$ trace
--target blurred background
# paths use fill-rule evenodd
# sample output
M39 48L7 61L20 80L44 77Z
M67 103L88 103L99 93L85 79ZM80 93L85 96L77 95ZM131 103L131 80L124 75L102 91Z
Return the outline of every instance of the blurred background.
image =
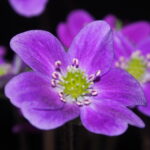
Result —
M52 131L41 131L29 125L27 121L23 119L16 108L10 104L8 100L2 96L3 92L2 88L0 95L0 120L1 118L0 127L0 150L8 150L12 149L17 150L79 150L83 149L88 150L150 150L150 118L146 117L141 114L139 114L147 124L145 129L140 129L133 127L129 127L128 131L124 134L120 136L116 137L109 137L101 135L97 135L89 132L82 127L78 125L73 125L73 132L68 132L69 125L67 124L64 126ZM49 31L56 35L56 27L60 21L64 21L70 11L77 9L85 9L98 20L103 18L108 14L114 14L120 19L124 21L131 22L142 20L150 21L150 13L149 4L144 1L134 1L128 0L124 1L118 0L50 0L43 14L37 17L30 18L26 18L19 15L12 9L7 0L0 0L0 45L6 46L7 51L6 59L11 60L14 54L10 49L9 44L10 39L16 34L27 30L36 29L41 29Z

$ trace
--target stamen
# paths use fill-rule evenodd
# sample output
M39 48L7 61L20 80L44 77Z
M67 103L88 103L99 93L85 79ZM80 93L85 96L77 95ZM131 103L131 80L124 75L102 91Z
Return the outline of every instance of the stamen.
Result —
M79 106L83 106L83 103L80 101L76 101L76 104Z
M64 93L63 92L59 92L60 99L61 98L65 97L64 96Z
M92 96L95 96L99 93L95 90L92 90L91 93Z
M52 79L51 82L52 87L56 87L56 80Z
M59 74L57 72L53 72L52 74L52 78L56 79L55 80L59 79Z
M65 102L67 101L63 98L61 98L59 99L63 102Z
M87 105L91 104L91 101L89 99L85 99L87 100L84 100L84 104Z
M150 54L147 54L146 57L149 61L150 59Z
M56 68L60 68L61 64L62 66L61 60L60 62L59 60L55 62L55 66Z
M98 70L95 75L97 77L99 77L101 73L101 70Z
M95 75L93 74L92 74L88 77L89 81L93 81L95 79Z
M118 67L120 67L120 63L117 61L116 63L115 61L115 66Z
M73 62L72 65L73 66L77 68L79 65L79 60L75 58L74 58L72 62Z

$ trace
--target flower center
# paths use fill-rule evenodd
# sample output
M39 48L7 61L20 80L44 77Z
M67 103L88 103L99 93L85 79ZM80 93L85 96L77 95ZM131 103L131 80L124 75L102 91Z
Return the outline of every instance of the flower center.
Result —
M126 70L138 80L141 80L143 77L146 71L146 65L143 59L139 58L134 57L136 58L131 58L131 59L128 63Z
M91 92L88 90L91 84L92 83L88 81L86 75L85 77L85 73L79 69L72 68L65 74L67 75L63 76L62 77L63 80L58 83L63 87L64 87L64 91L63 89L64 94L69 95L74 99L76 99L81 96L87 94L88 94Z
M61 63L60 61L56 61L55 64L55 72L52 73L52 77L51 84L53 88L56 88L59 94L60 98L61 101L66 102L75 102L77 105L82 106L85 104L86 105L91 103L90 98L92 97L90 96L95 96L98 94L97 91L92 88L93 83L96 82L97 77L99 77L101 72L99 69L96 73L89 76L85 75L87 74L79 68L79 63L78 59L74 58L72 62L72 65L68 66L66 72L64 73L62 73L61 68Z
M127 71L128 72L138 80L141 82L145 82L145 79L144 79L147 73L147 71L150 66L150 54L146 55L148 56L143 56L140 51L135 51L131 56L131 58L127 60L123 57L120 57L120 58L116 63L115 65L118 67L119 67Z

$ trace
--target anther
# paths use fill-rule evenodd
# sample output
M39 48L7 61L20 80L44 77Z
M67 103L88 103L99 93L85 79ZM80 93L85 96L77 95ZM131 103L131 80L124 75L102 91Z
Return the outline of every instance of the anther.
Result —
M56 68L60 68L61 64L62 64L61 61L59 61L59 60L55 62L55 66Z
M150 59L150 54L147 54L146 57L149 61Z
M56 80L59 78L59 74L57 72L53 72L52 75L53 79L57 79Z
M92 96L95 96L99 93L95 90L92 90L91 93Z
M64 93L63 92L59 92L60 99L61 98L65 97L64 96Z
M52 87L56 87L56 80L52 79L51 82Z
M115 61L115 66L118 67L120 67L120 63L117 61L116 63Z
M83 106L83 103L80 101L76 101L76 104L79 106Z
M93 81L95 79L95 75L93 74L92 74L88 77L89 81Z
M62 102L66 102L66 100L65 99L61 97L60 99Z
M75 58L72 60L72 66L75 66L77 68L79 65L79 60Z
M101 72L101 70L98 70L95 75L96 77L100 76Z
M85 99L87 100L84 100L84 104L87 105L91 104L91 101L89 99Z

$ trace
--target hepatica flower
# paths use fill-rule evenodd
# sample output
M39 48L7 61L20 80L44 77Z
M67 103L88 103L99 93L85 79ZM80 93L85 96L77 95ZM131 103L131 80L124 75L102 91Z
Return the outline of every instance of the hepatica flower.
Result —
M72 42L72 41L74 38L83 27L87 24L93 21L94 21L94 19L87 11L83 10L75 10L71 12L68 16L66 22L63 22L59 23L58 27L57 28L57 34L59 38L64 45L65 46L68 48Z
M128 38L121 33L116 33L115 36L115 47L116 59L115 63L116 67L118 67L124 69L130 73L132 75L139 81L143 88L147 99L147 106L141 106L140 105L139 110L145 114L150 116L150 92L149 94L150 86L150 45L150 38L144 39L140 42L133 45L133 43L127 39ZM136 40L139 40L139 42L141 38L135 37ZM134 38L130 37L133 39L134 39ZM142 32L141 34L143 35Z
M45 8L48 1L49 0L9 0L10 3L13 8L17 13L26 17L31 17L39 15L43 12Z
M81 122L86 129L97 134L103 134L111 136L121 134L126 131L128 124L142 128L144 124L141 119L132 112L129 108L138 105L143 105L145 102L145 98L138 82L129 74L121 69L110 69L113 58L113 48L112 33L108 24L102 21L95 21L84 27L74 39L67 54L61 44L53 35L46 31L36 30L28 31L15 36L10 43L11 47L34 71L23 73L13 78L5 87L5 94L10 99L11 103L20 108L25 118L29 120L31 124L40 129L53 129L63 125L67 122L80 116Z
M91 22L95 20L95 19L91 14L84 10L77 9L77 10L72 11L68 16L66 20L66 22L63 22L59 23L56 30L57 30L57 35L65 47L67 48L71 45L72 41L74 38L84 26ZM114 15L110 14L110 15L105 16L103 20L107 22L111 27L111 28L116 29L117 27L117 29L121 28L121 23Z

